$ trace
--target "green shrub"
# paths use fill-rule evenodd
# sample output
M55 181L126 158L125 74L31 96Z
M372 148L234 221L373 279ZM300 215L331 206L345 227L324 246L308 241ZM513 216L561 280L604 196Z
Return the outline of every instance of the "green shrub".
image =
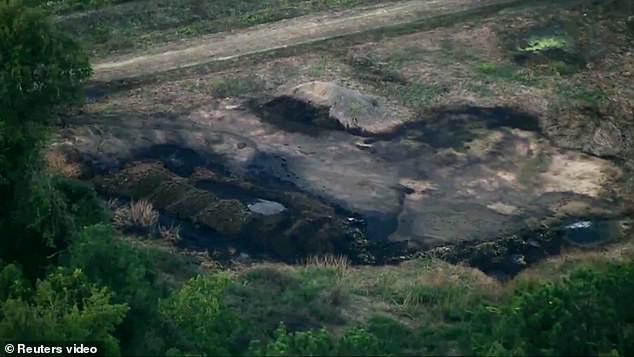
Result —
M312 267L299 270L284 269L264 266L248 270L236 278L235 283L228 288L228 301L235 310L240 311L242 317L255 327L259 339L271 333L277 328L280 322L284 322L289 329L296 330L302 330L318 328L326 324L335 324L344 322L341 312L341 305L345 304L347 297L346 293L337 282L337 271L333 269L326 269Z
M73 218L69 215L68 206L64 201L64 193L55 188L55 182L42 173L42 163L40 150L45 140L54 108L76 102L80 97L81 84L91 73L87 57L76 44L54 27L42 12L27 8L19 0L0 1L0 210L0 231L4 232L0 243L0 259L9 263L18 261L31 281L42 275L48 262L48 257L64 248L73 232Z
M4 301L8 298L21 299L26 299L33 294L29 281L25 280L21 270L15 264L10 264L3 267L0 271L0 301Z
M173 342L179 337L159 313L159 299L167 297L172 286L161 279L168 267L158 265L164 263L177 265L173 268L183 271L187 270L173 257L159 257L150 250L135 246L124 240L115 238L111 226L101 224L85 228L69 248L63 260L69 267L82 269L89 278L100 285L108 287L115 294L113 300L118 303L126 303L131 307L124 322L116 332L121 342L122 350L125 354L162 354L167 348L167 341Z
M366 329L371 334L375 336L378 340L381 350L390 354L397 354L404 351L419 349L420 341L415 338L413 331L399 322L389 318L378 316L369 319Z
M339 356L370 356L385 355L386 353L381 348L381 342L375 335L368 333L365 329L359 328L352 328L347 330L341 338L336 342L334 355Z
M288 333L283 323L274 333L273 340L267 344L262 345L259 341L252 341L249 350L248 355L259 356L326 356L332 354L333 345L333 341L325 329L314 331Z
M78 232L85 227L108 221L108 215L103 200L99 198L93 186L87 183L74 179L57 176L52 179L52 183L56 190L58 190L62 196L67 208L67 214L73 217L73 222L74 230Z
M26 299L13 296L21 294L8 293L10 297L0 303L0 340L43 341L102 341L106 356L119 353L118 343L112 334L115 328L123 319L127 310L127 306L123 304L114 304L110 303L111 293L105 288L99 288L89 282L85 275L79 270L70 271L60 267L42 281L38 281L32 298Z
M349 329L338 339L333 338L325 329L288 333L283 323L275 332L272 341L264 345L258 341L252 341L249 350L247 354L255 356L367 356L386 355L385 351L381 351L380 346L380 342L377 337L360 328L353 328Z
M193 345L194 351L208 355L220 355L237 354L243 350L245 345L248 341L248 336L245 332L245 326L235 313L225 304L225 292L231 280L225 275L218 274L210 276L200 276L193 278L161 305L161 313L182 332ZM193 346L186 346L187 350ZM179 348L182 346L173 346Z
M66 202L67 196L55 187L54 179L43 173L31 173L28 181L18 184L12 192L14 198L21 198L9 211L5 217L0 217L0 228L3 232L3 239L0 239L0 255L5 261L19 264L28 278L33 281L44 273L47 265L51 263L50 257L56 257L58 252L66 248L76 232L75 218L72 214L72 202ZM79 221L85 220L90 217L79 217Z
M556 49L560 49L565 48L569 46L568 42L565 38L553 36L547 36L543 37L536 37L529 40L525 47L519 47L518 50L524 52L538 52Z
M530 286L519 289L509 303L499 307L488 307L477 312L475 320L478 324L474 338L474 349L482 355L505 355L512 354L535 355L588 355L611 354L615 351L620 355L632 355L634 351L634 311L631 307L631 298L634 293L634 263L620 265L614 264L602 269L580 269L558 283L547 283L535 287Z

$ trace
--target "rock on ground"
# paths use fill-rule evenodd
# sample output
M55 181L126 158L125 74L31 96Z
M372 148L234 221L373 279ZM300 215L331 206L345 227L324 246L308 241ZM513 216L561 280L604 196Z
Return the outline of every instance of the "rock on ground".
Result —
M396 108L387 104L381 98L364 94L356 90L343 87L333 82L321 82L317 81L303 84L292 89L284 95L317 107L329 108L329 118L339 123L343 128L364 133L376 134L390 132L403 123L409 115L403 115L405 110L401 108Z

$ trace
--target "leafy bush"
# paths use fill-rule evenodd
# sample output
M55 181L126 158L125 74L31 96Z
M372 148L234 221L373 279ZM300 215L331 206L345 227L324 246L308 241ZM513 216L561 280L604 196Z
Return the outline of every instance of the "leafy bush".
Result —
M0 1L0 198L0 231L4 232L0 243L0 259L7 262L20 262L25 272L32 280L43 273L48 256L65 247L73 225L63 198L64 193L54 188L55 182L41 173L42 161L40 153L55 108L75 102L79 97L80 84L91 74L88 59L77 45L54 28L43 13L23 6L18 0Z
M225 275L218 274L210 276L200 276L193 278L161 305L161 313L182 332L194 346L173 346L180 349L189 350L193 347L194 351L208 355L220 355L237 354L244 349L244 345L248 342L248 335L245 331L245 327L234 312L225 303L225 291L231 280Z
M338 269L312 267L308 267L297 270L291 269L285 269L273 266L261 266L246 271L237 277L235 283L230 285L228 291L227 301L231 307L240 312L242 317L254 327L260 339L268 335L276 329L282 320L290 330L303 330L319 328L326 324L335 324L344 322L341 312L341 305L347 303L347 292L343 290L338 282L339 278Z
M150 252L134 246L123 240L114 238L112 228L106 225L101 224L85 228L70 247L63 261L70 267L82 269L89 278L100 285L108 287L114 294L114 301L129 304L130 310L124 322L115 333L120 339L123 351L127 354L161 354L166 350L165 341L173 340L175 335L159 314L158 300L167 296L171 287L160 279L160 271L158 264L161 260Z
M39 276L51 261L51 257L57 257L56 253L65 249L72 240L83 227L106 221L107 215L103 204L91 186L85 183L61 177L50 177L43 173L33 174L32 180L28 186L23 187L15 192L22 197L22 202L11 210L10 215L11 219L0 223L6 234L0 242L2 249L1 254L8 262L19 262L22 266L26 275L31 278Z
M283 323L275 332L272 341L264 345L258 341L252 341L248 355L261 356L366 356L385 355L385 352L380 350L380 342L375 336L360 328L353 328L349 329L338 339L333 338L324 328L316 331L307 331L288 333Z
M92 185L78 180L64 177L54 177L52 180L55 189L59 191L66 206L66 215L71 216L73 220L73 232L80 232L85 227L108 221L108 217L104 203L98 196Z
M485 355L592 355L607 354L632 355L634 351L634 311L631 307L631 298L634 293L634 263L618 265L614 264L602 269L580 269L558 283L548 283L537 286L526 286L518 290L509 303L500 307L488 307L478 312L475 320L478 324L474 336L474 350Z
M381 348L381 342L375 335L368 333L365 329L359 328L351 328L345 332L345 333L336 343L334 351L334 355L341 356L370 356L385 355L386 353Z
M367 324L366 328L369 333L377 337L379 342L381 351L392 355L401 354L406 351L411 351L420 348L420 342L415 336L413 332L407 327L397 321L385 317L377 316L370 319Z
M118 343L112 334L113 330L123 319L127 310L127 305L110 303L111 293L105 288L99 288L89 282L85 275L79 270L70 271L62 268L58 268L44 280L37 282L34 294L30 299L19 298L20 292L9 291L9 298L0 303L0 339L7 340L40 341L100 341L104 343L105 353L110 355L119 353ZM3 273L7 271L5 267Z
M266 344L261 344L260 341L252 341L248 354L255 356L294 356L298 355L307 356L326 356L331 354L333 347L333 341L325 329L314 331L288 333L283 323L274 333L273 340Z
M32 293L30 283L24 279L22 272L15 264L10 264L3 267L0 271L0 301L3 301L10 297L13 298L18 298L27 299Z

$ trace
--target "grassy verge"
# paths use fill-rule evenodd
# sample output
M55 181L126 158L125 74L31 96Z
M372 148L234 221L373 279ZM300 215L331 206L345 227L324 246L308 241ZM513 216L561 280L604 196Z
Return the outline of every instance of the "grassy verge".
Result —
M102 0L91 1L71 0L47 2L32 0L34 4L60 15L57 21L61 28L74 36L87 49L96 57L116 53L126 53L163 43L182 40L206 34L225 31L305 15L316 11L335 10L376 3L379 0L266 0L262 1L242 0L201 1L197 0L140 0L136 1Z
M234 283L229 289L227 300L232 307L259 332L261 339L272 334L281 322L291 331L301 331L325 328L336 335L352 327L362 326L408 337L418 334L426 335L424 344L411 345L412 341L407 341L408 347L429 353L446 353L453 349L464 351L468 349L466 338L466 311L488 301L496 300L501 290L496 282L476 270L454 266L440 261L424 260L413 261L391 267L350 267L343 260L331 259L324 263L310 263L304 266L268 265L255 266L238 273L234 278ZM442 340L429 339L433 335L444 335Z
M344 339L355 329L360 327L372 337L366 342L382 353L401 355L492 354L512 351L523 354L542 344L552 346L557 343L549 340L518 343L519 339L535 334L560 338L568 338L550 325L539 331L531 331L534 321L512 313L520 307L533 311L540 318L567 321L566 313L577 314L575 302L566 300L576 296L601 300L602 295L587 295L588 289L598 292L609 288L601 281L603 274L611 274L625 284L631 284L631 247L611 251L621 253L609 255L597 252L565 254L535 267L504 285L474 269L458 266L435 260L414 260L395 266L367 267L352 267L345 264L345 260L330 259L328 263L293 266L267 264L253 266L234 275L226 297L229 306L239 312L242 320L248 321L254 338L258 341L273 341L268 350L281 343L291 350L295 348L317 348L326 355L337 349L337 339ZM591 351L594 346L572 345L562 346L561 351ZM542 303L543 298L559 305L552 311ZM500 331L492 318L507 325L507 331ZM563 316L549 315L560 308ZM598 325L592 330L600 334L604 331ZM308 345L296 346L306 340L314 341ZM613 296L608 299L622 300L622 296ZM627 350L627 346L618 346L619 351ZM561 300L552 300L558 293ZM596 312L605 307L596 305Z

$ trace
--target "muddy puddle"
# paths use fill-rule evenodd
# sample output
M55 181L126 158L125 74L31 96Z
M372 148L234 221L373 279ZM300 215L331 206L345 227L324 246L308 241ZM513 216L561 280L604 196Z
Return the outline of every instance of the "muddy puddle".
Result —
M121 196L150 199L166 216L186 223L196 247L205 247L205 241L239 245L251 255L264 252L273 259L293 261L312 254L348 254L358 263L389 263L438 249L447 260L466 262L494 276L509 276L548 255L557 254L563 245L594 246L620 238L624 230L615 228L623 214L622 204L609 189L621 170L610 161L553 146L542 134L538 117L508 108L441 108L428 117L400 125L388 133L362 134L328 121L328 110L281 97L265 103L265 113L245 103L202 108L181 118L183 125L175 125L173 118L155 118L132 125L123 114L120 120L93 120L68 129L66 135L75 138L69 149L91 158L89 163L113 168L94 179L102 191Z

